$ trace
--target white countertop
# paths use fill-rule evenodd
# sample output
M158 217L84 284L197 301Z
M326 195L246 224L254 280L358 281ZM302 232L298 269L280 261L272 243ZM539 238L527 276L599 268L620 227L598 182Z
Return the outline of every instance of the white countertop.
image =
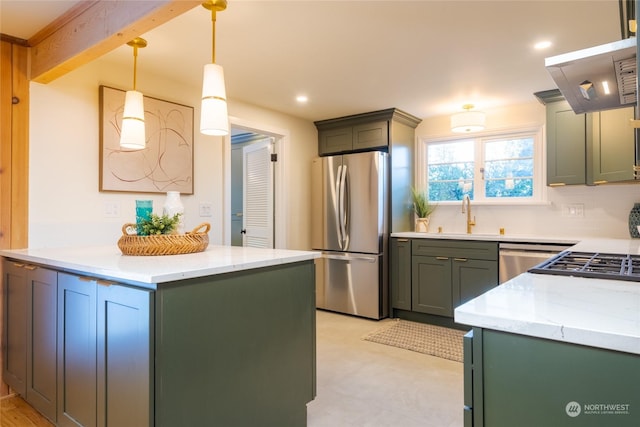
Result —
M573 277L542 274L525 273L456 308L454 318L457 323L484 328L631 353L640 354L640 283L636 282ZM640 241L620 239L589 239L576 244L571 250L604 253L640 254Z
M391 237L404 238L438 239L471 240L506 242L549 243L574 244L578 243L581 239L575 238L529 235L503 234L482 234L450 233L396 232L391 234Z
M239 247L210 245L204 252L180 255L152 256L124 256L115 244L110 246L0 250L0 256L48 266L59 269L77 272L105 279L141 285L167 282L290 263L311 260L320 256L319 252Z

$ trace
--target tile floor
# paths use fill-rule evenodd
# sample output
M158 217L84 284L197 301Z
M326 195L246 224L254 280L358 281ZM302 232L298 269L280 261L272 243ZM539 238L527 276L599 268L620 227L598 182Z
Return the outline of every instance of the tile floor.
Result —
M318 310L317 315L317 398L308 404L308 427L461 427L463 423L463 364L398 348L362 340L362 336L380 327L390 319L375 321Z

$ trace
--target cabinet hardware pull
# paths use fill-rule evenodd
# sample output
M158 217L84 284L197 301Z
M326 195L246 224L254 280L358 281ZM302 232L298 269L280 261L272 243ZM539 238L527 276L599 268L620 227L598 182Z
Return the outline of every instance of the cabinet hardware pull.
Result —
M408 242L409 240L410 239L398 238L397 241L400 242Z
M31 271L36 270L38 267L34 265L25 265L24 268Z
M87 282L91 282L96 280L96 279L91 277L85 276L78 276L78 278L80 281Z
M551 187L555 187L564 186L567 184L563 183L550 183L549 186Z
M107 286L107 287L112 285L113 283L109 281L105 280L96 280L96 283L99 285L103 286Z
M18 268L22 268L25 267L25 264L21 263L14 262L13 265Z
M465 262L466 262L469 260L465 258L454 258L454 261Z
M606 184L609 181L605 180L600 180L598 181L594 181L593 184L596 185Z
M450 258L446 257L436 256L436 259L439 260L447 260Z

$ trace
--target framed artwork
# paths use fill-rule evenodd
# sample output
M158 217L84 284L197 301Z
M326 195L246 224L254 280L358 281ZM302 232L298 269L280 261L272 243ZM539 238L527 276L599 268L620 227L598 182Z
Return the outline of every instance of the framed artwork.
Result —
M123 110L124 110L125 91L101 85L99 98L100 106L99 191L150 193L165 193L169 191L177 191L183 194L193 194L193 165L194 151L193 140L194 108L160 99L144 96L146 139L146 148L134 151L121 148L119 144Z

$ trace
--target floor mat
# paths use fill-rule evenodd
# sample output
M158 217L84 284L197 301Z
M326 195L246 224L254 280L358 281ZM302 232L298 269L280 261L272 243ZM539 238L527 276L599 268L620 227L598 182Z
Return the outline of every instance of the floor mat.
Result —
M459 330L427 324L413 322L401 319L395 319L394 321L364 336L364 340L397 347L459 362L463 362L463 336L467 332Z

